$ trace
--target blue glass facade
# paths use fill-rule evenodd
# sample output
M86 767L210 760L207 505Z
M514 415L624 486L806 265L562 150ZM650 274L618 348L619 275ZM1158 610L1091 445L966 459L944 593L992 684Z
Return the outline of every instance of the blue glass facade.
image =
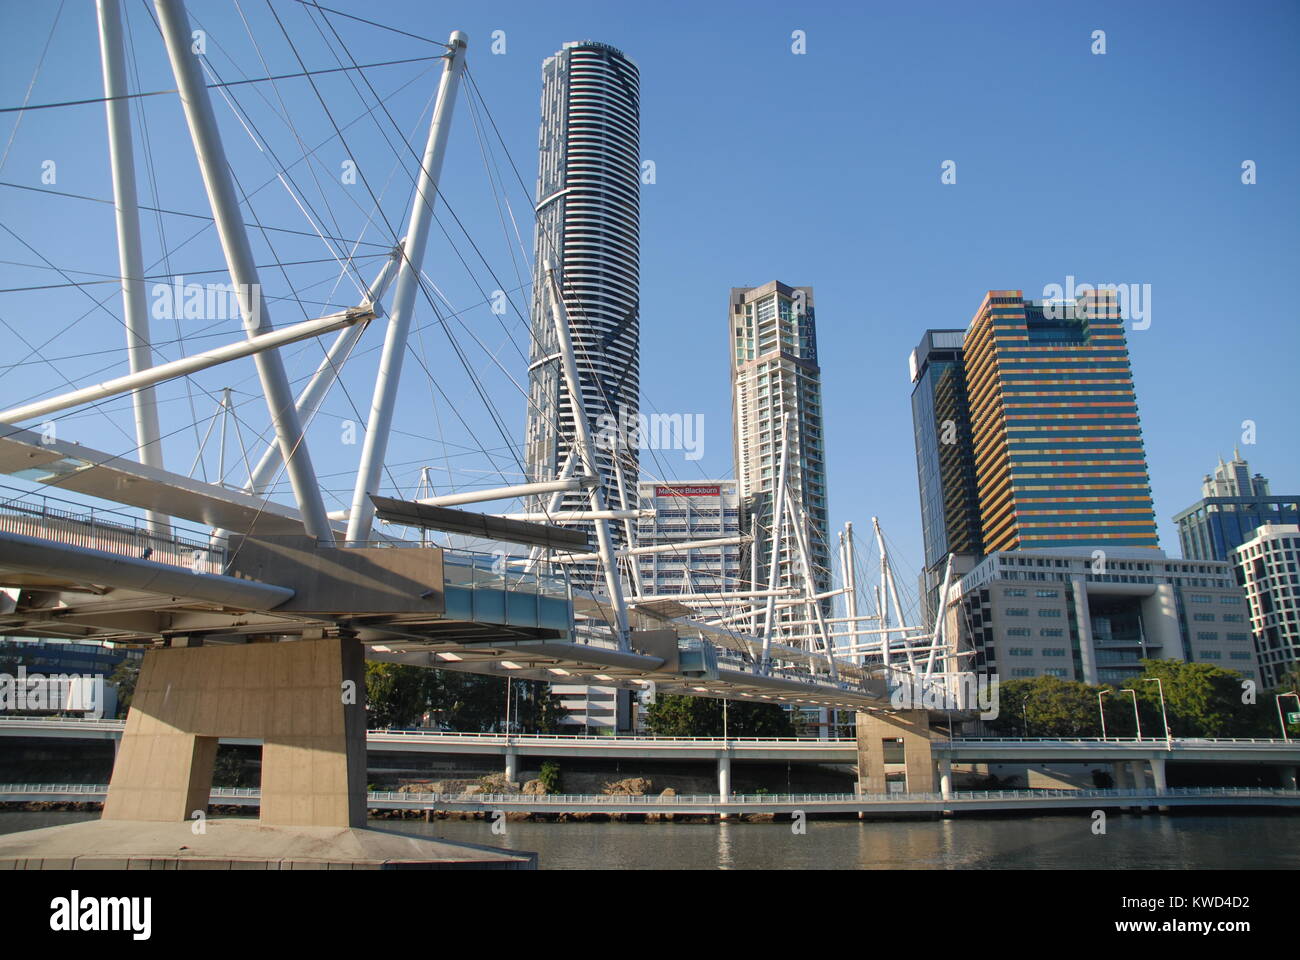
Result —
M1300 524L1300 497L1292 496L1264 497L1220 497L1204 498L1176 516L1183 558L1202 560L1228 560L1230 551L1251 539L1256 528L1266 524Z
M1251 539L1256 528L1266 524L1275 525L1300 523L1300 495L1271 495L1268 480L1260 474L1251 475L1248 462L1235 450L1233 459L1226 463L1221 458L1214 472L1205 476L1202 485L1203 499L1175 515L1183 558L1202 560L1229 560L1231 551Z
M926 572L921 579L927 611L933 612L945 562L950 554L975 556L981 553L980 522L964 368L961 359L964 330L930 330L911 356L912 407Z

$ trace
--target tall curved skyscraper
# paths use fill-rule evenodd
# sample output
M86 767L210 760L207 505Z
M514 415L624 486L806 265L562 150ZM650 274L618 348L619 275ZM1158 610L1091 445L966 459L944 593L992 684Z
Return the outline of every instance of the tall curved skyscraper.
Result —
M621 51L602 43L584 41L568 44L543 64L530 369L530 397L526 441L526 464L532 480L555 478L574 443L574 415L560 363L552 318L546 308L544 263L548 261L559 271L585 407L597 444L596 457L608 508L636 507L639 460L634 430L639 410L639 70ZM594 565L572 571L578 584L603 583ZM584 509L588 504L585 494L567 494L561 509ZM624 543L622 523L610 523L616 549ZM614 460L617 455L623 476L620 485ZM601 445L600 437L621 442Z

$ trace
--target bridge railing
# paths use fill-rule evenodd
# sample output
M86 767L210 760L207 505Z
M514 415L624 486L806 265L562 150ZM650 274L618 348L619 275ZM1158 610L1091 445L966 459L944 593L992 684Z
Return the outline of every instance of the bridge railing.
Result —
M1079 744L1146 744L1157 745L1168 741L1165 737L1149 737L1128 737L960 737L947 741L955 744L970 743L1009 743L1044 744L1058 743ZM1172 737L1172 742L1179 744L1212 743L1235 744L1274 744L1297 743L1297 741L1280 738L1242 738Z
M368 803L410 803L412 807L434 807L440 803L484 806L581 807L585 806L616 807L735 805L744 806L841 805L887 803L929 803L960 804L999 800L1088 799L1111 802L1128 800L1154 803L1174 798L1300 799L1300 790L1283 788L1237 787L1180 787L1159 791L1151 789L1026 789L953 792L946 797L938 792L873 794L835 793L807 794L733 794L724 799L720 794L688 795L593 795L549 794L545 795L468 793L451 794L369 791ZM0 785L0 797L33 795L77 797L105 795L108 784L23 783ZM215 787L211 792L211 801L260 799L260 788Z
M162 537L148 529L144 519L119 510L92 507L38 493L0 485L0 531L47 540L65 545L94 549L208 573L222 573L226 552L224 540L214 540L204 531L182 528L171 523L171 529L183 531Z
M939 792L872 794L838 793L808 794L733 794L725 799L717 794L695 795L581 795L559 794L537 795L509 794L424 794L387 791L370 793L370 800L391 802L417 799L423 804L436 802L513 805L528 804L563 806L573 804L622 806L720 804L756 805L829 804L896 802L971 802L976 801L1056 798L1061 799L1131 799L1154 800L1172 797L1267 797L1300 798L1300 790L1279 788L1229 787L1208 787L1204 788L1170 788L1162 793L1152 789L1031 789L952 792L947 798Z
M505 740L520 741L555 740L618 744L679 742L791 744L815 746L821 744L856 744L856 738L766 737L674 736L639 735L635 736L609 736L594 734L507 733L485 733L479 732L388 729L373 729L368 733L396 736L454 738L490 740L497 742Z
M847 746L856 744L856 738L777 737L663 736L648 734L621 736L589 734L451 731L420 729L379 729L368 730L368 734L389 737L430 738L504 743L565 742L619 745L686 743L729 745L742 744L803 746L811 748L822 746ZM936 747L971 744L980 745L1023 744L1027 746L1072 745L1108 745L1156 748L1166 742L1164 738L1080 737L1031 738L1021 737L967 737L933 741ZM92 729L122 729L126 720L109 718L96 719L56 716L10 716L0 713L0 725L19 724L47 725L55 724ZM1300 748L1300 741L1280 738L1172 738L1175 746L1230 745L1272 747L1283 746Z

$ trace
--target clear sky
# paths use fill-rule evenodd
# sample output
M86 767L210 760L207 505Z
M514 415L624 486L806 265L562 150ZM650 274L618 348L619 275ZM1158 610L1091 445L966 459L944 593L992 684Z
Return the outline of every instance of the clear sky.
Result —
M386 482L409 496L425 464L440 491L518 479L513 445L522 440L527 333L520 315L494 316L479 290L506 289L525 312L530 237L541 61L568 39L598 39L623 49L642 70L642 157L655 163L655 182L642 187L642 381L646 409L705 415L704 458L691 463L678 451L643 457L647 477L727 476L732 474L726 312L728 288L776 280L815 286L824 389L832 528L880 516L910 588L921 557L907 355L927 327L966 327L985 290L1083 282L1150 284L1150 327L1128 333L1163 547L1179 552L1170 516L1199 497L1199 479L1235 446L1284 493L1300 489L1296 389L1300 336L1293 285L1300 268L1299 8L1296 3L774 3L334 2L328 6L440 41L455 27L470 34L469 69L522 181L480 113L509 209L497 205L467 99L457 109L442 191L492 269L490 273L444 208L426 262L429 275L461 314L449 324L500 415L497 428L427 304L420 305ZM365 182L341 183L345 151L306 79L228 87L265 153L218 96L215 102L232 163L260 222L308 232L254 237L260 263L332 258L298 203L327 235L365 238L357 268L367 277L406 214L413 160L392 126L422 147L434 65L427 61L366 69L389 115L353 73L316 78ZM0 393L6 404L125 371L120 305L112 284L18 292L11 288L99 279L117 270L111 206L0 186ZM436 46L287 0L199 0L190 9L222 81L335 66L431 56ZM102 96L92 5L1 2L3 106ZM111 196L102 105L32 111L0 114L1 182L103 198ZM133 100L148 126L149 163L137 128L142 203L203 215L208 210L175 94ZM233 386L248 444L267 419L248 360L161 390L169 468L187 472L221 386ZM381 331L369 330L339 391L311 427L311 450L334 510L346 504L360 446L343 443L345 420L364 419ZM203 220L146 214L146 263L198 234L149 271L220 281L221 253ZM357 300L333 260L263 274L272 301L277 325ZM138 92L174 87L149 6L132 0L127 7ZM59 419L63 435L107 450L130 451L130 412L121 400ZM155 320L162 358L238 338L238 321ZM289 375L300 383L321 357L317 344L286 350ZM238 449L231 437L227 479L240 483ZM1254 421L1257 443L1242 444L1242 421ZM273 177L285 165L298 202ZM1242 184L1242 162L1254 161L1257 183ZM955 162L956 184L941 183L942 164ZM793 31L805 31L806 53L792 53ZM1105 54L1093 54L1093 31L1105 30ZM504 31L505 52L491 53L495 30ZM370 191L380 198L385 217L373 218ZM41 183L49 159L58 180Z

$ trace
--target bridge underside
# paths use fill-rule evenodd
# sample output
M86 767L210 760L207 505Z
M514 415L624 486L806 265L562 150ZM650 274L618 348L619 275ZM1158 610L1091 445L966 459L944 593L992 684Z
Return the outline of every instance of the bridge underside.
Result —
M636 688L652 682L658 692L860 710L887 705L885 686L861 677L835 684L750 672L743 663L721 663L716 670L688 670L678 661L675 638L670 645L642 642L665 631L633 631L631 651L591 640L577 643L571 630L539 625L548 619L542 611L531 615L532 623L503 624L446 617L455 589L444 576L440 551L433 549L338 549L305 551L300 537L241 542L229 574L218 574L0 531L0 598L0 633L41 638L96 640L151 646L236 644L261 641L350 637L362 641L369 659L496 676ZM591 599L580 605L590 615L599 613L600 603ZM271 570L277 575L275 584L249 578ZM346 580L350 603L339 602ZM647 618L645 626L665 626ZM737 652L750 652L743 641Z

